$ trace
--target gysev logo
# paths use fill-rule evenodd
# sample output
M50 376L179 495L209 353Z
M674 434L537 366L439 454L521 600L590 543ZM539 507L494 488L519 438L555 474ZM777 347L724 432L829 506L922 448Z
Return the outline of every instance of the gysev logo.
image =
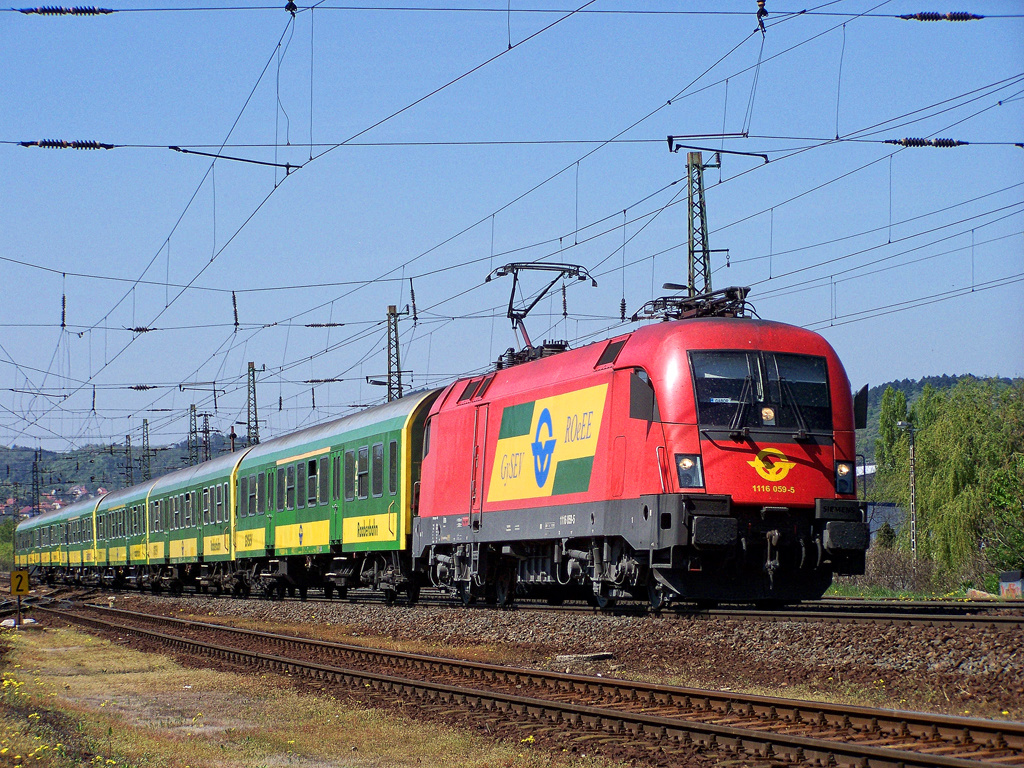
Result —
M755 459L747 463L763 478L770 482L781 482L796 464L788 459L782 451L774 448L766 448L757 453Z
M556 443L550 412L546 407L542 412L538 422L534 441L531 446L534 462L534 468L537 486L542 488L546 483L550 469ZM548 440L542 440L542 431L546 428Z
M500 430L494 453L485 457L491 468L486 500L490 502L526 499L565 494L586 492L589 487L607 392L607 383L534 401L505 407L502 412Z

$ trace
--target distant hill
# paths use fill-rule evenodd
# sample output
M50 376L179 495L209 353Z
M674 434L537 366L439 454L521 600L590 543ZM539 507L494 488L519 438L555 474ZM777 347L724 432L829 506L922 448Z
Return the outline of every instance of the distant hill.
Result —
M903 392L909 405L918 400L926 384L940 390L953 388L961 380L982 378L970 375L956 376L943 375L925 377L916 380L906 379L889 381L869 388L868 395L868 416L866 429L857 431L857 451L865 456L867 463L871 464L874 460L875 443L878 437L879 412L882 396L888 386ZM1009 386L1015 382L1008 378L1000 378L996 380Z
M64 453L42 450L40 465L40 486L42 494L53 494L54 499L65 505L73 500L72 489L83 486L90 496L102 487L109 491L126 487L124 446L89 445L77 450ZM16 446L12 448L0 447L0 510L6 505L7 499L14 498L13 510L31 504L32 486L32 470L36 449ZM151 477L155 478L186 466L188 462L187 444L183 443L156 448L150 459ZM211 436L211 455L216 456L231 450L229 441L217 433ZM136 483L142 479L139 463L140 446L133 446L134 469L133 474ZM236 448L244 446L244 441L238 441Z

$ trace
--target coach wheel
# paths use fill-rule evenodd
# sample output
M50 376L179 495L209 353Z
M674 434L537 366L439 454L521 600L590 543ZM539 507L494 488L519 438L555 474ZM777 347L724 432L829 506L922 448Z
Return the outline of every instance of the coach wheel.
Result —
M348 586L338 586L337 589L337 595L339 599L344 599L348 597Z
M298 590L300 599L303 602L307 600L308 589L307 585L303 584L304 585L300 585Z
M334 592L334 588L333 584L328 583L324 585L324 597L328 600L332 599Z
M275 586L276 586L276 597L281 600L284 600L288 589L286 584L282 582L278 582Z
M395 604L397 596L397 591L393 588L384 588L383 593L384 598L384 602L387 606L391 606Z
M515 596L516 578L517 574L514 568L509 566L504 566L499 572L495 584L495 603L498 608L507 608L513 605Z

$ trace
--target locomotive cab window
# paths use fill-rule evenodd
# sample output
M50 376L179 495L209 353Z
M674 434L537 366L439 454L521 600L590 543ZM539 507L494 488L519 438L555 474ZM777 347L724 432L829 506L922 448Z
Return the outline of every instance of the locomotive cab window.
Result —
M738 430L744 428L795 433L831 432L832 425L827 363L824 357L772 352L709 351L692 351L690 357L700 425Z

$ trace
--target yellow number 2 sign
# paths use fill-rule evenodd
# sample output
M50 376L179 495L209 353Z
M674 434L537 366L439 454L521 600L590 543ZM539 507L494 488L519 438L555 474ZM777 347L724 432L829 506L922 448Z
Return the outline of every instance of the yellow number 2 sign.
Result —
M26 570L16 570L11 572L11 581L10 594L20 596L29 594L30 585L29 584L29 572Z

